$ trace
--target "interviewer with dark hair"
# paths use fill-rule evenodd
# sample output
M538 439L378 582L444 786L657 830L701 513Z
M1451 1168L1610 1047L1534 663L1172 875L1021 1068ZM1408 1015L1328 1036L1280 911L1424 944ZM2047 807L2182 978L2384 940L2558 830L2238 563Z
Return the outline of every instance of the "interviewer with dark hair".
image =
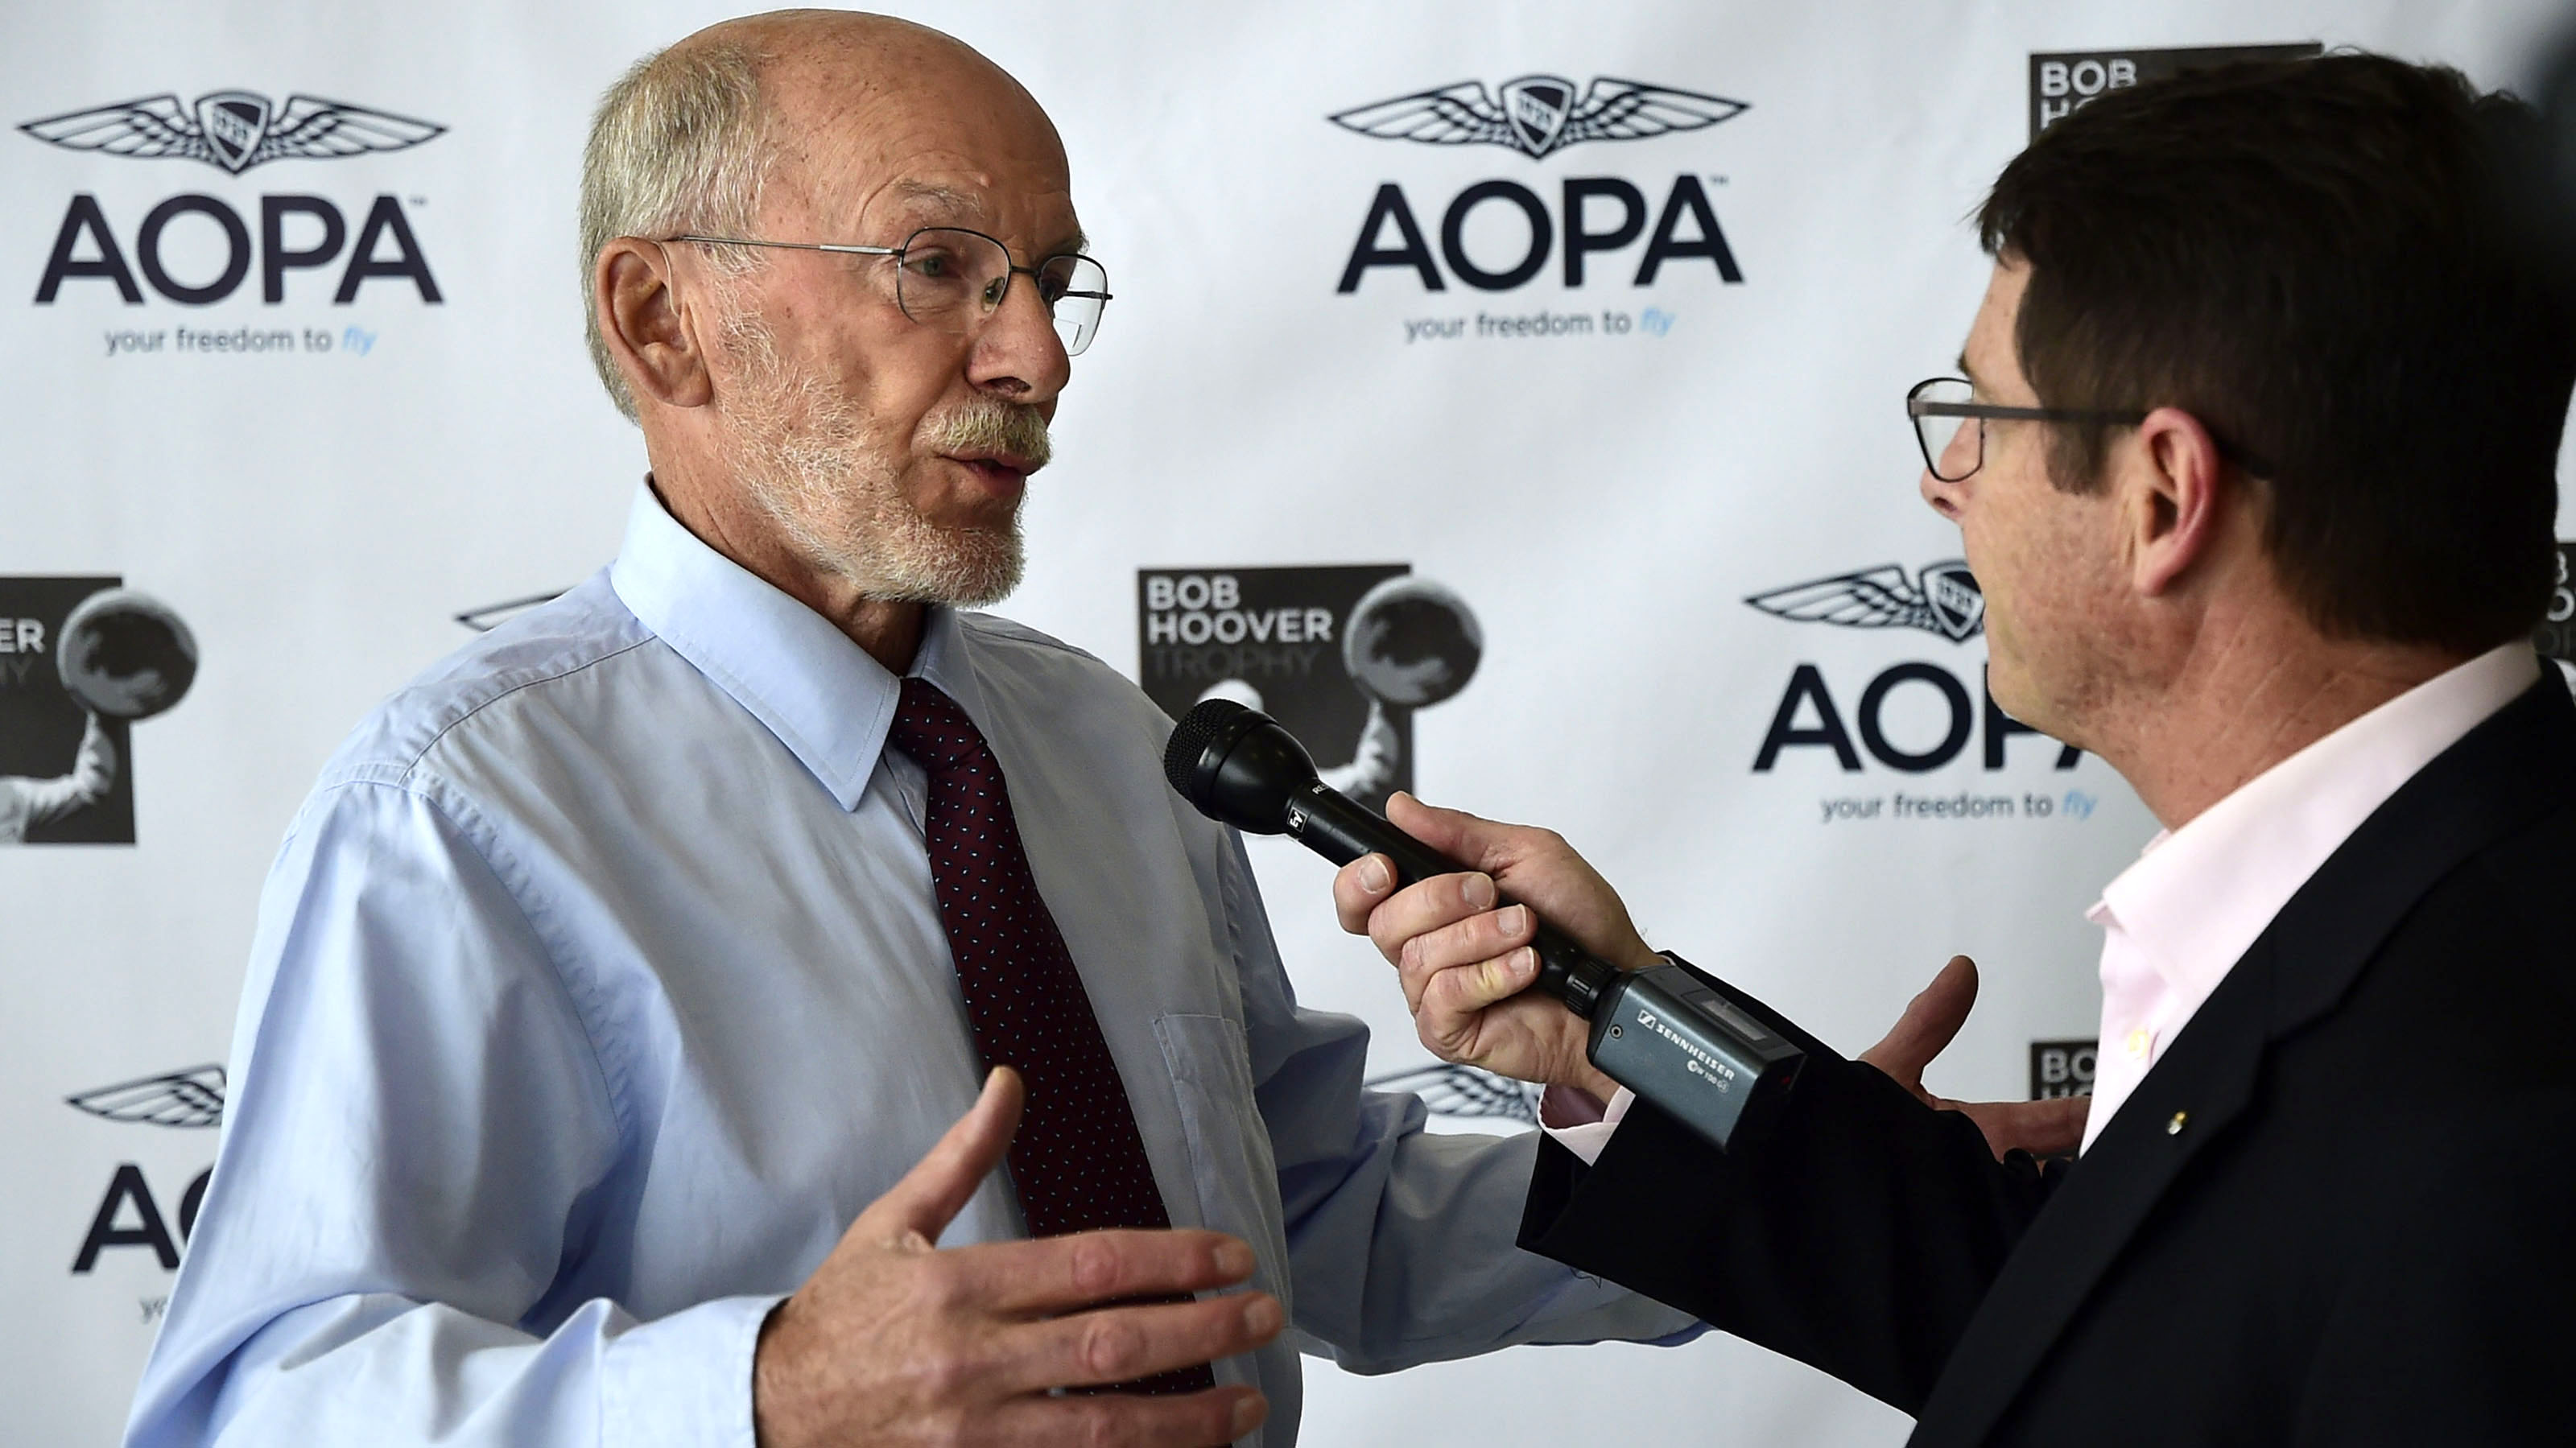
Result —
M1920 1418L1916 1443L2562 1442L2576 1427L2564 1366L2576 1351L2576 1059L2564 1036L2576 1003L2565 903L2576 860L2576 707L2526 642L2551 587L2555 465L2576 362L2568 309L2517 241L2508 157L2533 133L2529 112L2442 69L2342 55L2194 74L2108 96L2052 127L2002 173L1979 219L1996 270L1954 379L1934 379L1908 398L1925 446L1924 498L1958 526L1985 596L1993 694L2013 715L2113 763L2167 828L2090 911L2104 930L2102 1064L2081 1153L2068 1165L1993 1158L1976 1129L1775 1019L1812 1054L1773 1134L1726 1157L1590 1070L1574 1016L1534 996L1528 911L1493 908L1497 886L1621 963L1652 960L1612 891L1554 835L1395 800L1395 822L1482 871L1393 892L1375 856L1337 877L1341 915L1397 963L1423 1039L1443 1055L1548 1082L1556 1137L1535 1168L1522 1242L1827 1370Z

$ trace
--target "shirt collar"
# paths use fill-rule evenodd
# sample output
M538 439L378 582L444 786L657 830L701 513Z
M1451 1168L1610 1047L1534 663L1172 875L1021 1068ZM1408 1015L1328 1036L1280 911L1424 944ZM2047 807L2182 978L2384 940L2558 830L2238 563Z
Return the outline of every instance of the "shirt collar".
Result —
M899 697L899 680L824 617L706 545L669 514L648 481L636 491L622 548L610 571L611 586L638 620L769 729L847 811L855 809L882 753ZM936 684L979 722L983 714L963 631L952 609L928 608L921 643L910 671Z
M2138 860L2107 886L2088 918L2130 936L2168 986L2194 999L2205 997L2327 858L2408 779L2539 678L2538 660L2528 644L2516 641L2463 663L2346 724L2250 781L2178 829L2156 835Z

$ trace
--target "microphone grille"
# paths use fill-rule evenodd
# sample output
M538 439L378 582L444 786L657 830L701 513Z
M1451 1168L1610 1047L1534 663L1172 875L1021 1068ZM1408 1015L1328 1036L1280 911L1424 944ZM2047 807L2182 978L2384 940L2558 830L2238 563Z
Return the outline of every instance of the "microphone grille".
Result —
M1172 732L1164 757L1164 768L1168 782L1175 791L1199 804L1191 794L1189 783L1194 770L1205 749L1232 716L1246 712L1245 706L1229 699L1211 698L1200 702L1181 719Z

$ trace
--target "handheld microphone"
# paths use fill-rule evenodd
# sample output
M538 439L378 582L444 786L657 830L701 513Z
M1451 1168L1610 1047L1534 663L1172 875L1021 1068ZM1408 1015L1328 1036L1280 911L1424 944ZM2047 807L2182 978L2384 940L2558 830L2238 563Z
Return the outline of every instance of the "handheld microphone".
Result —
M1602 1072L1688 1126L1722 1150L1757 1135L1777 1113L1804 1058L1800 1051L1689 972L1669 963L1630 973L1592 955L1543 922L1533 944L1541 966L1535 986L1590 1023L1588 1057ZM1250 833L1290 835L1339 866L1374 852L1389 857L1402 884L1470 869L1420 843L1373 811L1321 783L1310 756L1292 734L1267 715L1222 698L1201 701L1174 729L1164 758L1172 787L1205 815Z

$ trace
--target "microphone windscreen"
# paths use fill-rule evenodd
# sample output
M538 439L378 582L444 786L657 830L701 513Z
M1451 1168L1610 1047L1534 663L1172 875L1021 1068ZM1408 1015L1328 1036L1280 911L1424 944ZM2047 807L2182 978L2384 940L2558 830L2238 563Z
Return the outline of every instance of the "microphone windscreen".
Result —
M1206 802L1194 796L1190 786L1193 774L1204 751L1230 719L1247 711L1244 705L1229 699L1213 698L1202 701L1180 720L1170 737L1164 758L1167 781L1174 790L1204 809Z

